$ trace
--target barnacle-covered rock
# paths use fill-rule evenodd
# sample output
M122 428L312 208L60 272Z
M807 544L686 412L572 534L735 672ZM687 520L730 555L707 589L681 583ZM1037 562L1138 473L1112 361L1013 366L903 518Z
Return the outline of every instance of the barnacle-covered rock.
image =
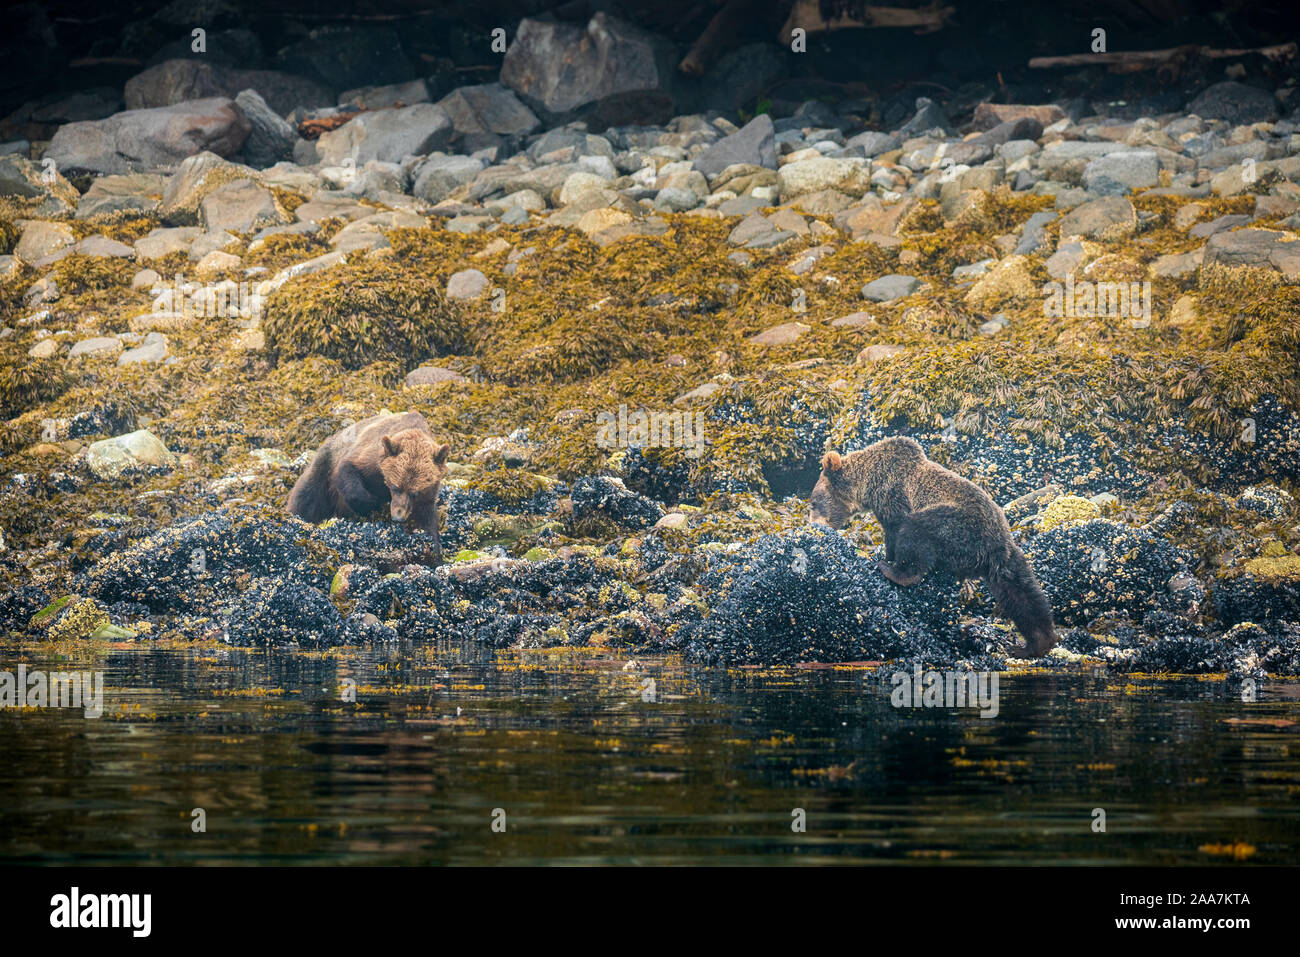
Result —
M107 556L78 576L86 592L105 601L137 601L160 613L177 610L201 611L228 602L237 592L240 577L274 577L288 579L309 587L327 589L335 559L323 552L308 548L299 524L290 519L272 520L259 510L224 507L177 523Z
M227 619L226 640L235 645L254 645L322 647L341 643L347 633L338 611L322 591L298 582L269 578L258 578L237 600Z
M1146 529L1132 528L1100 518L1082 523L1063 524L1034 538L1024 550L1050 602L1057 624L1083 625L1105 615L1117 615L1138 621L1154 607L1192 614L1196 610L1197 594L1179 586L1176 577L1188 575L1194 564L1191 554Z
M573 517L579 520L599 515L631 528L644 528L652 525L663 516L664 510L660 504L628 489L620 479L601 476L585 476L576 481L572 489Z
M1233 573L1219 578L1213 583L1212 592L1215 610L1223 624L1230 625L1246 622L1286 621L1300 624L1300 555L1283 554L1261 556L1248 561Z
M682 641L688 655L708 661L732 660L780 663L924 657L933 662L988 654L988 644L967 638L960 627L963 614L959 585L949 576L932 573L921 587L902 588L887 581L869 560L860 557L846 539L832 532L811 532L787 538L766 535L754 545L714 553L708 570L696 583L710 603L705 619L684 625Z

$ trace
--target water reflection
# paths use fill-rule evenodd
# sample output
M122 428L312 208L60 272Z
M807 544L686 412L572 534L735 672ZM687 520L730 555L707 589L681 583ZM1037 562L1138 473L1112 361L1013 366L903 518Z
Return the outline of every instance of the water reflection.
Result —
M70 662L39 646L0 649L0 670L103 668L106 713L97 721L68 710L0 709L0 856L10 861L101 863L848 863L1214 863L1234 861L1226 846L1253 863L1293 863L1300 787L1296 683L1265 684L1257 702L1244 705L1216 680L1135 678L1094 672L1002 674L999 717L983 721L974 710L898 709L866 666L805 669L699 669L674 660L629 660L587 649L499 653L470 644L342 650L316 654L201 648L117 648ZM206 812L206 833L190 829L195 807ZM1092 830L1094 808L1105 809L1106 833ZM802 809L807 832L791 830Z

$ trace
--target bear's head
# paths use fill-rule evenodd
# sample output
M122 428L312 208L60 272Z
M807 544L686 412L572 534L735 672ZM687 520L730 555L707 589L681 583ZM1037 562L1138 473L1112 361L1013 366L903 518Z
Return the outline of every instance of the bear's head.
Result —
M425 430L409 429L382 437L384 454L379 463L379 468L390 494L390 518L396 522L406 521L411 515L416 503L436 500L441 482L447 471L445 464L450 450L450 445L439 445Z
M841 529L848 525L853 511L854 495L851 478L845 473L843 459L837 452L827 452L822 461L822 472L812 491L810 498L811 521L837 529Z

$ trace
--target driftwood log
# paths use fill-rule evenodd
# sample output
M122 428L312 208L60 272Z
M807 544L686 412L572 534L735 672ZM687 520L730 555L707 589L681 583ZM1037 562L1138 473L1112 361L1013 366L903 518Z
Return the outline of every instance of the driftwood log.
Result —
M789 43L792 29L802 28L809 34L836 30L858 28L910 28L919 33L929 33L942 29L955 10L953 6L944 6L938 2L916 8L868 5L859 7L852 5L841 12L832 13L828 18L823 15L819 0L796 0L778 37L779 43Z
M1116 73L1138 72L1185 62L1196 58L1211 59L1235 58L1250 55L1260 55L1279 62L1295 58L1297 54L1297 44L1292 42L1264 47L1237 49L1222 49L1205 46L1189 45L1157 50L1074 54L1058 56L1035 57L1029 60L1028 67L1036 69L1046 69L1077 66L1104 65Z

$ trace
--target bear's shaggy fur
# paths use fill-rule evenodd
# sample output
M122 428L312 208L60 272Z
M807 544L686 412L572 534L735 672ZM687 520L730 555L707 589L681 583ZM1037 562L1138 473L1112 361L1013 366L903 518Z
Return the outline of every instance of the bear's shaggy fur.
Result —
M355 423L325 440L291 492L287 505L288 512L315 524L333 517L356 519L372 513L387 503L392 521L403 522L410 519L434 538L434 564L441 563L437 500L450 447L435 442L422 415L416 412L375 416Z
M880 522L885 532L885 561L877 566L892 581L906 587L917 583L934 567L946 568L959 578L983 578L1005 615L1013 621L1027 642L1020 654L1029 657L1043 656L1057 641L1049 605L1034 574L1020 548L1014 543L1005 515L986 492L968 480L928 460L918 442L906 437L892 437L850 454L827 453L822 460L822 472L810 496L813 521L843 529L855 511L871 510Z

